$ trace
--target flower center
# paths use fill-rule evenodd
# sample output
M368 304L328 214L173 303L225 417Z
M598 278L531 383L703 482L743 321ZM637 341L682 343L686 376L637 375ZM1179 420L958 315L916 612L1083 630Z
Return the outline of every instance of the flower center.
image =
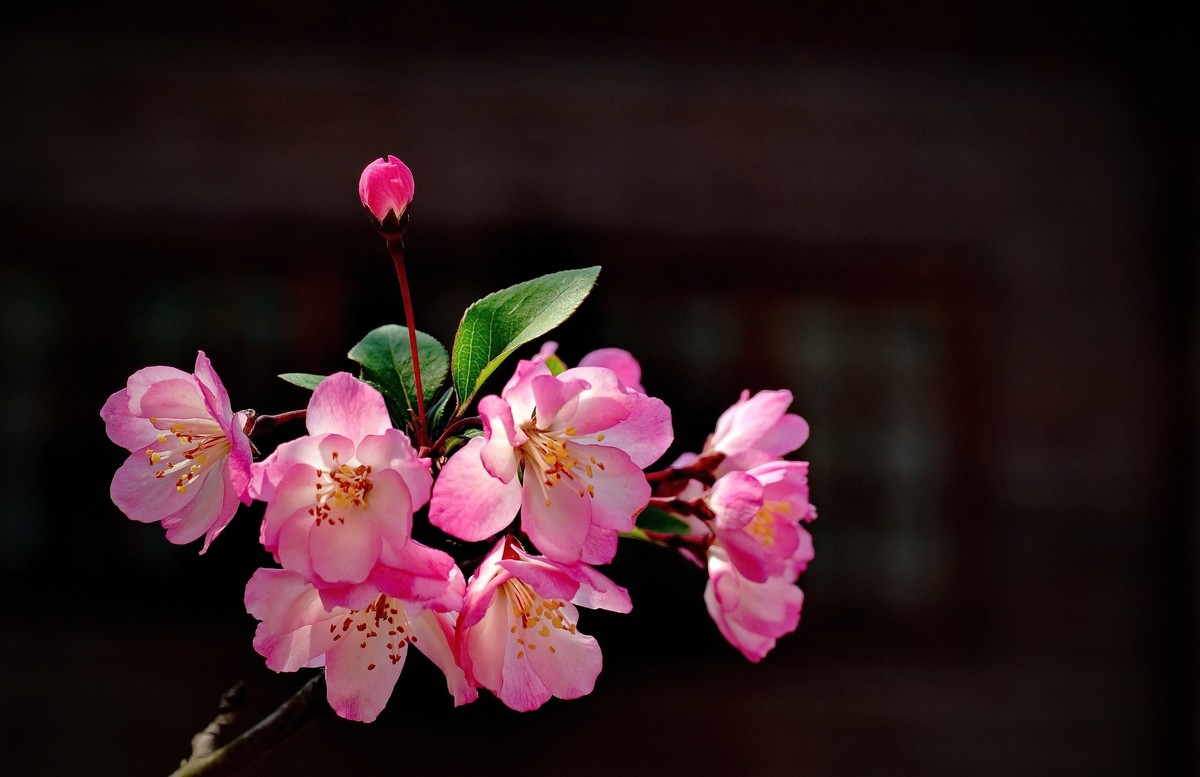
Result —
M326 520L331 524L344 524L346 511L366 506L367 495L373 487L370 477L372 469L369 465L361 464L354 467L340 462L339 453L335 451L330 454L334 465L329 471L317 469L316 503L308 512L314 516L317 526Z
M773 546L775 542L776 526L777 521L785 520L783 516L791 510L791 504L786 501L775 501L771 502L765 502L747 528L748 532L753 536L763 545L767 547Z
M229 455L232 447L224 432L216 422L193 418L186 427L183 422L175 422L169 429L162 432L157 437L158 445L145 451L149 465L156 468L155 477L162 479L175 479L178 493L185 493L189 484L198 478L215 462L219 462ZM157 423L158 419L150 417L151 423Z
M500 586L507 597L512 613L510 632L515 638L518 646L516 657L520 659L525 657L525 651L537 649L539 637L550 642L555 631L575 635L577 626L562 611L565 602L557 599L543 599L527 583L512 577ZM547 649L552 654L557 652L554 644L548 644ZM520 627L515 623L519 619Z
M334 635L333 639L335 643L345 637L359 640L359 650L366 650L374 640L385 640L388 658L393 665L403 660L406 646L417 641L416 636L406 633L409 624L406 612L400 604L381 593L378 598L362 610L349 610L342 620L330 623L328 631ZM368 663L366 669L371 670L376 668L375 663Z
M586 461L577 456L578 444L563 438L575 436L576 430L570 426L563 432L556 433L537 428L533 421L521 428L529 440L520 447L519 452L524 468L525 477L538 477L544 487L545 504L548 508L553 503L552 490L562 483L573 493L580 497L595 497L593 484L586 482L594 477L596 469L605 470L604 462L589 454ZM603 435L597 435L597 441L603 440Z

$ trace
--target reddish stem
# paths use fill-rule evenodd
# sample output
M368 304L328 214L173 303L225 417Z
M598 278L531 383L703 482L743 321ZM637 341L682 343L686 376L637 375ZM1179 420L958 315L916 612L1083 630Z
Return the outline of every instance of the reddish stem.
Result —
M452 434L465 427L481 423L481 418L477 416L473 417L460 418L451 423L442 433L436 441L422 455L426 453L436 454L445 444L448 439Z
M294 420L303 420L306 416L306 409L301 409L273 415L258 414L251 410L244 411L248 415L244 430L247 435L251 437L257 434L264 434L274 430L278 426L286 422Z
M426 417L421 376L420 371L415 322L405 268L404 257L404 246L402 238L387 239L387 246L394 263L401 290L409 337L417 399L417 410L416 427L418 447L427 446L429 441L426 426Z

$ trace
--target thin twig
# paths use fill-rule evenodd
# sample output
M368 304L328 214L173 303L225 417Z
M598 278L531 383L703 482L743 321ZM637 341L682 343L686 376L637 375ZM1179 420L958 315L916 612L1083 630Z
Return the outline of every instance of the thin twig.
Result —
M264 719L229 743L199 758L193 757L184 762L170 777L196 777L200 775L223 775L232 774L263 755L273 747L298 730L318 715L328 710L326 705L313 703L324 699L324 675L322 671L306 683L300 690Z
M241 702L245 685L244 681L240 681L223 694L218 705L218 714L204 729L192 738L192 752L187 761L193 761L211 754L216 750L223 730L228 726L232 725L237 715L237 709Z

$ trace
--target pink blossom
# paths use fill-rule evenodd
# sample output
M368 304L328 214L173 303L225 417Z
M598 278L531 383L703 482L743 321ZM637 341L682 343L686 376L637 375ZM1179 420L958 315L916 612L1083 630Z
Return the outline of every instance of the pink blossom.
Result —
M129 377L126 388L111 395L100 412L111 440L132 453L114 475L110 491L112 500L130 519L142 522L162 522L169 542L186 545L204 535L202 554L231 520L240 501L248 505L252 450L244 429L247 414L232 412L229 396L203 350L197 356L193 375L167 366L146 367Z
M310 435L280 444L264 461L253 466L252 495L267 502L260 539L283 567L297 572L316 586L333 590L367 582L378 563L437 578L436 560L406 547L410 538L413 512L427 502L431 486L428 460L420 459L408 436L392 426L383 397L377 390L344 371L328 377L314 389L305 418Z
M522 361L500 395L484 396L478 404L485 434L473 439L449 458L434 485L429 519L436 526L463 540L482 541L505 529L520 509L521 527L541 552L560 562L606 563L615 555L618 533L633 529L635 517L649 501L650 489L642 469L660 457L672 441L670 411L663 402L628 388L612 370L600 367L577 367L553 377L543 360Z
M640 393L646 393L641 384L642 371L640 364L632 354L626 350L612 347L593 350L581 358L577 366L582 367L605 367L615 372L623 383L630 388Z
M777 639L795 630L798 625L804 595L789 574L769 576L759 583L742 575L730 559L725 548L714 544L708 551L708 565L709 580L704 593L704 598L709 614L726 640L753 662L758 662L775 646Z
M245 602L248 612L260 621L252 645L266 660L267 666L276 672L291 672L307 667L325 667L328 702L340 717L369 723L379 715L389 700L402 670L409 645L415 646L443 671L456 706L475 700L478 693L453 658L455 612L441 613L376 591L368 593L353 607L326 607L318 591L294 571L263 568L253 574L246 588Z
M785 390L765 390L750 396L749 391L744 391L736 403L720 415L715 430L706 441L702 455L717 453L724 454L724 459L716 470L716 474L751 468L786 455L801 447L808 437L809 429L807 422L798 415L786 412L793 399L792 392Z
M378 224L390 231L400 228L402 219L414 196L415 184L411 171L403 162L394 156L378 159L367 165L361 173L359 184L359 195L363 204Z
M721 476L704 498L715 516L711 524L715 541L724 549L727 557L741 575L755 582L764 582L768 576L786 575L800 562L795 560L803 545L809 549L810 555L802 561L804 565L811 558L811 541L806 541L807 533L799 524L816 519L815 508L809 503L808 462L774 461L743 472L735 471Z
M572 699L591 693L602 665L602 653L595 639L577 630L577 605L625 613L633 607L626 590L584 564L564 564L526 553L511 536L501 539L471 578L457 626L456 654L470 681L493 692L506 705L518 711L535 710L551 698Z
M614 371L624 385L640 393L646 393L640 382L642 372L640 364L630 352L624 349L612 347L594 350L584 355L575 366L582 367L603 367ZM558 343L554 341L546 341L531 361L536 363L545 361L556 354Z

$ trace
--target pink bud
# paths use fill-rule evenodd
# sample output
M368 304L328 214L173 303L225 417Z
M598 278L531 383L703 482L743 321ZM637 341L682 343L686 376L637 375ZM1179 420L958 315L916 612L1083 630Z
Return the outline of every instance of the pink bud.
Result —
M386 235L400 235L407 223L407 209L413 198L415 185L411 171L400 159L390 155L385 159L377 159L365 167L360 177L359 188L360 199L372 217L378 229Z

